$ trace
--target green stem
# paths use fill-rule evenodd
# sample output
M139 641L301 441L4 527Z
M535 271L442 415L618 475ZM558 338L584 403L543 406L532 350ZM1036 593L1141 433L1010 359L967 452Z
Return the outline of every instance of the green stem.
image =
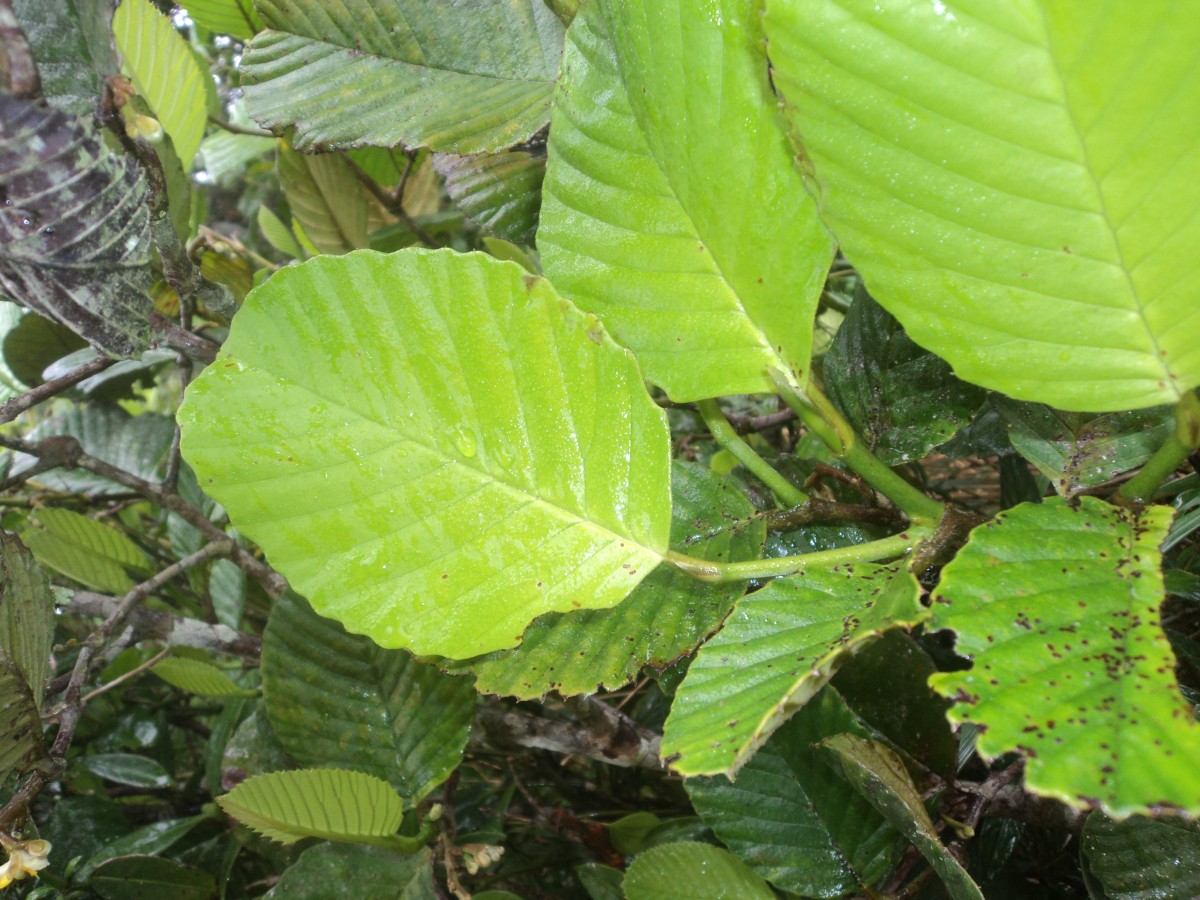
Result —
M1117 493L1118 502L1134 505L1144 505L1150 503L1160 485L1180 466L1190 453L1200 447L1200 399L1195 392L1187 392L1176 407L1176 429L1135 476L1123 485Z
M806 554L733 563L712 562L691 557L671 551L664 556L668 563L699 580L711 582L729 582L778 577L793 575L815 566L824 567L838 565L872 562L906 555L930 533L927 528L912 528L903 533L871 542L835 549Z
M862 444L852 427L815 385L810 384L803 397L798 394L788 378L782 372L772 371L771 375L783 399L809 430L816 434L836 456L876 489L893 501L914 524L933 526L939 522L946 509L943 504L927 496L895 473Z
M697 407L715 441L770 488L785 508L797 507L805 503L809 498L803 491L788 481L745 442L728 421L715 398L698 401Z

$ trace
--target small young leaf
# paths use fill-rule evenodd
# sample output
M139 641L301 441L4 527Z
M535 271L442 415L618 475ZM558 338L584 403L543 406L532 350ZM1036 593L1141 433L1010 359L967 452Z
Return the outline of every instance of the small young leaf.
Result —
M243 40L249 40L263 28L263 22L254 8L253 0L187 0L183 4L189 17L197 24L204 28Z
M732 776L782 723L806 703L848 658L866 647L887 629L917 624L929 615L919 604L919 586L912 575L898 566L858 565L803 571L790 578L777 580L740 600L723 629L701 648L678 690L664 733L662 753L676 770L686 775L726 773Z
M172 686L189 693L201 696L216 697L246 697L255 696L257 692L244 690L233 683L225 672L213 665L200 660L181 657L168 657L151 667L150 671Z
M982 725L977 746L986 759L1018 749L1026 755L1026 787L1079 807L1099 806L1119 816L1167 807L1200 813L1200 772L1191 762L1200 756L1200 725L1179 693L1173 672L1175 660L1158 618L1164 596L1158 547L1167 532L1172 510L1158 505L1136 514L1085 495L1073 506L1058 498L1013 508L974 530L968 543L945 569L933 603L933 627L957 631L958 652L974 660L971 670L938 674L931 679L934 688L957 703L948 713L953 721Z
M835 761L846 779L919 850L939 876L952 900L984 900L983 895L967 873L942 843L910 777L899 757L884 744L849 734L840 734L824 740L822 747Z
M237 315L219 360L190 385L180 414L184 453L209 491L314 608L387 647L461 659L516 645L530 620L545 612L614 606L651 572L666 549L670 523L669 441L664 415L647 394L633 358L610 339L596 319L578 312L540 278L481 254L410 250L388 256L364 251L284 268L251 294Z
M774 900L775 895L767 883L730 852L712 845L694 842L682 842L655 847L638 856L626 873L623 884L626 900L676 900L684 896L692 900L725 900L732 897L741 900Z
M263 205L259 207L256 219L260 232L267 242L279 252L292 259L303 260L306 255L289 227L273 212L267 206Z
M252 829L273 840L289 844L306 837L317 837L328 840L389 846L402 820L401 799L385 781L360 772L332 769L304 769L258 775L244 781L217 801L226 812Z
M469 678L446 676L433 666L417 661L407 651L382 649L368 638L347 633L337 622L316 615L302 599L290 594L276 602L263 637L262 668L266 711L274 732L295 759L306 765L334 765L366 772L387 780L413 806L446 778L461 761L475 712L476 695Z
M137 91L147 102L169 136L184 170L189 169L199 147L207 123L206 76L182 35L178 33L170 19L162 15L150 0L122 0L112 20L117 49L123 59L123 72L130 77Z

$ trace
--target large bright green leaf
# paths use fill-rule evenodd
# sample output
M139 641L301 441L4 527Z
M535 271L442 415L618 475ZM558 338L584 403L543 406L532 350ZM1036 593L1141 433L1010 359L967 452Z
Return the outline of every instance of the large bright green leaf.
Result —
M0 531L0 651L24 677L28 684L36 708L40 707L46 680L48 676L55 619L55 604L47 577L18 537Z
M928 616L919 603L919 586L913 576L899 566L858 565L801 571L791 578L780 579L740 600L722 630L701 648L678 689L665 730L661 755L684 775L735 773L772 733L823 686L841 664L875 640L885 629L915 624Z
M971 670L935 675L930 683L957 702L949 714L953 721L982 725L977 748L987 758L1019 749L1026 755L1026 787L1076 806L1100 805L1117 816L1175 805L1190 813L1200 811L1200 726L1176 688L1173 653L1158 621L1164 594L1158 548L1170 523L1171 509L1152 506L1139 515L1108 505L1093 497L1081 497L1076 507L1056 498L1040 504L1022 504L973 531L969 542L945 569L935 597L932 627L956 630L958 652L974 660Z
M815 308L832 252L831 242L801 181L777 116L768 78L756 5L748 0L599 0L583 8L571 29L561 86L556 96L538 242L546 272L567 296L600 316L616 339L635 350L647 376L678 401L775 389L766 372L772 366L807 379Z
M249 296L236 317L221 358L190 386L181 414L184 452L207 489L317 610L386 647L407 647L419 654L464 658L515 645L528 622L544 612L609 607L623 599L662 559L670 528L668 435L663 413L646 394L634 359L608 337L600 323L559 298L547 281L480 254L411 250L387 256L365 251L285 268Z
M298 148L327 145L425 146L460 154L498 150L525 140L545 124L562 48L563 26L541 0L474 0L467 16L459 5L410 0L379 3L372 0L348 0L334 5L321 0L259 0L257 8L267 28L248 45L241 67L248 111L264 126L296 125Z
M412 805L448 777L461 760L475 712L476 696L469 678L446 676L433 666L416 661L407 651L382 649L366 637L349 634L337 623L316 615L302 599L289 594L275 604L263 638L262 667L266 711L274 732L295 759L306 765L334 765L363 771L387 780Z
M748 865L779 888L807 897L838 898L879 882L889 871L898 834L863 797L829 767L815 745L826 738L847 732L867 738L871 733L832 688L826 688L769 739L732 780L724 776L689 778L683 783L698 813L722 841Z
M1085 871L1103 887L1103 900L1151 900L1200 896L1200 826L1194 821L1170 817L1154 818L1136 817L1117 822L1096 811L1088 817L1081 838L1081 848L1087 866Z
M1200 69L1194 64L1200 17L1181 15L1174 0L1133 4L1087 0L769 0L765 22L774 74L804 152L812 164L823 216L879 300L920 344L948 359L962 378L1018 397L1072 410L1121 410L1171 402L1200 383L1200 305L1194 288L1200 227L1200 120L1191 113L1200 105Z
M189 168L200 145L207 121L206 74L184 38L150 0L121 0L112 21L117 48L123 60L123 72L130 77L137 91L147 102L171 139L176 154L185 171Z
M718 626L745 590L743 583L721 584L701 583L672 567L659 567L615 608L607 610L580 610L563 614L548 614L534 621L524 634L520 646L510 651L498 651L451 667L474 672L478 691L534 699L554 690L564 695L591 693L602 687L613 691L635 677L644 666L664 667L691 650ZM698 558L727 562L761 556L765 529L762 521L753 519L754 507L730 482L697 465L676 460L672 470L672 548Z
M259 775L246 780L217 800L224 811L260 834L285 844L293 843L306 837L387 846L401 824L403 802L384 780L359 772L336 769L302 769Z
M95 346L116 355L133 356L145 349L149 340L148 317L151 311L149 213L145 198L145 186L137 164L109 151L90 121L0 93L0 183L4 184L4 214L0 219L0 292L67 326Z
M962 866L942 843L918 792L899 757L884 744L850 734L840 734L825 740L821 745L847 780L919 850L942 880L952 900L984 900L983 895Z
M628 870L623 882L626 900L675 900L684 896L693 900L723 900L728 897L743 900L773 900L775 894L763 880L735 856L722 848L696 842L678 842L655 847L638 856Z

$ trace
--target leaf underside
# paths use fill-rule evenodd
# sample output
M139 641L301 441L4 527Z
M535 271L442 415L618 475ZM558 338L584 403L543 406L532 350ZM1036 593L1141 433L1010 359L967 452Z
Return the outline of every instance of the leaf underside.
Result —
M331 764L363 771L388 781L410 805L418 802L451 773L460 762L475 713L476 694L468 678L446 676L432 666L416 661L406 651L382 649L363 636L347 634L339 624L316 615L302 599L288 594L274 605L263 639L262 668L265 708L274 733L297 761L307 765Z
M648 397L633 358L608 337L598 322L559 298L545 280L480 254L409 250L387 256L367 251L319 259L283 270L250 295L235 319L221 358L190 387L180 414L184 453L205 486L315 609L386 647L406 647L419 654L464 658L515 645L528 622L544 612L609 607L623 599L662 558L670 527L668 434L663 413Z
M775 389L766 372L772 366L807 379L816 304L832 253L832 243L795 168L768 84L756 11L748 0L724 0L711 4L606 0L584 6L571 28L554 109L538 243L546 273L568 298L600 316L615 338L635 351L647 377L679 401Z
M526 631L519 647L450 665L451 671L472 671L478 691L534 699L553 691L566 695L593 693L601 687L613 691L634 678L644 666L664 667L691 650L720 624L746 587L741 583L721 584L701 583L671 567L659 567L616 607L608 610L585 610L539 617ZM672 469L672 548L698 558L725 561L756 558L762 553L765 531L762 521L752 519L754 508L728 481L697 465L677 460Z
M1180 16L1172 0L1132 5L1115 0L1021 0L1000 4L985 0L768 0L765 23L774 75L803 151L811 162L823 216L879 301L901 321L914 340L950 361L959 377L1011 395L1069 410L1114 411L1174 402L1200 382L1200 309L1195 288L1200 229L1200 119L1191 114L1200 104L1200 16Z
M338 145L422 146L463 154L500 150L524 140L545 125L562 47L563 25L540 0L474 0L468 16L456 5L399 0L386 4L357 0L333 4L318 0L260 0L256 8L267 28L249 43L240 69L249 114L266 127L295 125L297 149Z
M1078 807L1101 806L1113 814L1124 815L1177 806L1190 814L1200 810L1200 774L1193 763L1200 753L1200 725L1179 693L1174 674L1175 659L1158 619L1164 595L1158 547L1167 533L1172 511L1154 506L1138 515L1083 496L1076 508L1059 499L1018 506L973 531L969 542L945 570L934 599L932 627L957 631L957 652L974 660L971 670L935 675L930 681L939 692L955 700L950 719L984 726L977 748L988 758L1019 749L1026 757L1026 787Z
M721 631L701 648L677 692L664 732L662 756L684 775L735 773L772 733L824 685L844 661L870 644L884 630L918 623L928 615L918 602L919 586L912 575L895 566L861 565L803 571L791 578L778 580L741 600Z
M90 123L0 93L0 177L4 202L0 204L0 291L75 331L97 348L119 356L134 356L146 348L149 340L148 317L151 311L149 217L143 180L136 164L109 153Z

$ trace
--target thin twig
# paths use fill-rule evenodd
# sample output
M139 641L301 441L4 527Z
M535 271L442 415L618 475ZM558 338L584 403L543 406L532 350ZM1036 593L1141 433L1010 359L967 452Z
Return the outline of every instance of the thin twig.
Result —
M165 647L148 660L132 669L115 678L111 681L98 687L81 698L81 703L85 705L96 697L108 692L122 684L138 676L166 657L170 652L171 647Z
M117 361L107 357L98 357L81 365L67 374L46 382L18 396L12 398L0 404L0 424L8 423L24 412L36 405L62 392L113 365Z
M240 125L225 121L213 115L208 115L208 122L226 131L234 134L257 137L274 138L275 136L272 132Z

